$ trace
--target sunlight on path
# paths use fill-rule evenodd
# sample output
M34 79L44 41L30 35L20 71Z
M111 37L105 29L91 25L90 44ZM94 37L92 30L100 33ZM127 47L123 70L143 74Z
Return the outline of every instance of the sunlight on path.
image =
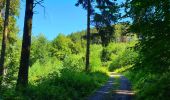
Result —
M112 91L113 90L113 86L114 82L113 84L113 78L111 77L107 83L98 90L91 96L87 99L90 100L110 100L112 96L111 90Z
M110 77L121 77L122 75L114 72L110 72Z
M131 91L131 84L129 80L125 77L119 74L117 74L117 76L119 76L120 77L119 82L120 82L119 85L120 85L118 89L117 90L113 90L113 97L114 99L112 100L132 100L133 96L134 96L134 92ZM113 77L116 76L116 74L114 74Z
M114 73L115 72L110 72L110 78L107 83L98 90L92 95L87 99L90 100L132 100L132 98L134 94L131 90L130 92L131 88L131 86L129 80L120 74ZM113 87L117 84L116 81L114 81L116 77L120 77L120 85L119 90L113 89L116 87Z

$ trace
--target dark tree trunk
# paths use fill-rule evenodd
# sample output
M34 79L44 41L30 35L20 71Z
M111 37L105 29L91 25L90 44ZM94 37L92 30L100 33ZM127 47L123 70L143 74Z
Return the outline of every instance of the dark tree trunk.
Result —
M89 64L90 58L90 15L91 11L90 10L91 6L91 2L92 1L88 0L88 4L87 15L87 41L86 54L86 69L84 70L89 71L90 69L90 62Z
M26 88L28 84L28 76L29 64L30 52L31 40L32 26L33 10L33 0L26 0L26 6L25 15L24 30L23 37L22 46L21 57L20 62L20 66L19 70L17 83L16 86L16 90L21 90Z
M8 27L9 19L9 12L10 4L10 0L6 0L6 7L5 14L4 27L3 31L2 46L1 52L0 63L0 86L2 84L4 69L5 55L5 54L7 42Z

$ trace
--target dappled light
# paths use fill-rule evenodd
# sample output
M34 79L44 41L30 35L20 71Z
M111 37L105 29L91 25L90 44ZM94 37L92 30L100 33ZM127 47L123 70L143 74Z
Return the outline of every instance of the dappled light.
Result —
M170 0L0 0L0 100L170 100Z
M134 95L136 94L132 91L124 90L114 90L116 91L112 91L114 92L112 93L125 95L131 95L129 96Z

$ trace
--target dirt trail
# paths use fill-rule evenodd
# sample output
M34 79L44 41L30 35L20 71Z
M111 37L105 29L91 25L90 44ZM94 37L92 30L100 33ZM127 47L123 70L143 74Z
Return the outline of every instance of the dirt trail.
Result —
M120 84L118 85L120 85L118 89L113 91L113 99L111 100L133 100L134 93L131 91L131 85L129 80L125 77L121 75L120 76Z
M133 92L129 91L131 90L131 85L128 79L123 76L122 75L111 72L110 74L110 78L107 83L98 90L92 95L87 99L90 100L132 100L133 94L134 96ZM116 83L115 84L114 77L120 77L120 85L119 89L115 90L114 87Z

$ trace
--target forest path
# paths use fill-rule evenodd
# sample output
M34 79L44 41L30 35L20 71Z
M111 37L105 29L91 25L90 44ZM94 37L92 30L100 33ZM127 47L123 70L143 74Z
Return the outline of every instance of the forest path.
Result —
M129 90L131 90L131 85L128 79L121 75L113 72L110 72L110 78L106 84L102 86L102 87L89 97L88 96L88 100L132 100L132 96L135 94ZM119 82L120 83L117 83L116 78L116 77L120 77L119 80ZM117 89L116 86L117 84L119 85Z
M114 74L113 76L116 76L114 75L119 76L119 80L117 81L119 81L118 88L113 90L113 99L111 100L133 100L134 92L131 91L131 87L132 87L130 82L127 78L122 75L118 74Z

